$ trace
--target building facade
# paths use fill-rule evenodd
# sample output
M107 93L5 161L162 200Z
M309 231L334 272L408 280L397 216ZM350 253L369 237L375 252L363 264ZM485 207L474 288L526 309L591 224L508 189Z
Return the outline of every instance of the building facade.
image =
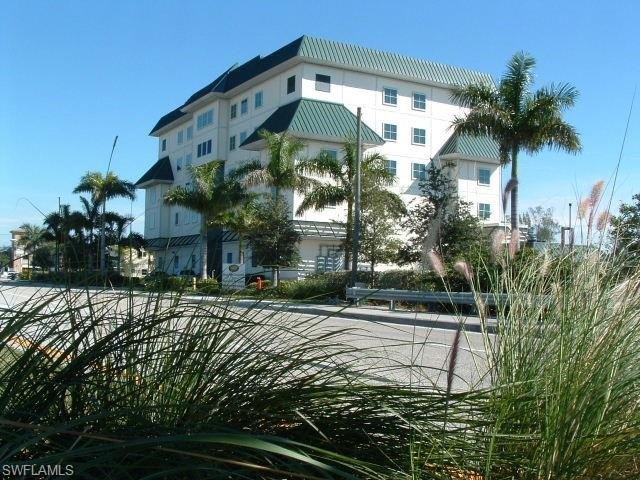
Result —
M392 189L409 204L419 198L419 181L425 178L429 162L436 158L454 163L459 196L472 204L472 209L487 224L498 224L502 219L500 195L502 181L497 144L485 138L458 137L451 129L451 121L465 110L450 101L452 87L473 82L492 82L487 74L338 42L304 36L264 57L257 57L241 65L232 67L159 120L150 134L158 139L158 159L135 185L145 191L145 236L157 262L156 267L175 275L184 270L200 272L200 219L198 214L179 207L164 205L162 199L167 190L175 185L190 186L189 166L216 160L224 161L226 171L253 160L268 161L264 143L258 133L263 129L278 133L284 130L304 141L306 158L323 152L339 156L345 139L355 137L357 107L362 108L362 139L365 152L377 151L387 158L387 167L398 177ZM294 215L303 197L285 191L297 227L303 236L300 248L302 263L289 276L336 268L340 263L341 245L344 238L345 205ZM211 231L209 235L210 266L219 274L225 265L239 262L237 241L231 232ZM246 264L249 272L260 269L248 258Z

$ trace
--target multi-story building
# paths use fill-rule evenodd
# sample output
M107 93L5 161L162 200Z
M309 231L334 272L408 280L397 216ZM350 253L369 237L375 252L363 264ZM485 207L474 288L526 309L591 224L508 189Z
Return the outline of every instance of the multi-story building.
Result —
M174 185L190 185L189 166L216 160L225 160L225 169L232 169L251 159L268 162L264 142L257 133L263 129L278 133L285 130L304 141L307 157L323 152L340 156L344 139L355 136L357 107L362 108L362 140L365 151L378 151L387 158L387 167L398 177L393 189L409 204L419 195L418 183L426 176L428 163L437 157L454 162L459 194L485 223L498 223L502 216L500 199L501 177L497 145L487 139L457 136L451 128L452 118L465 112L449 99L453 86L492 79L487 74L348 44L304 36L270 54L230 68L209 84L189 97L184 104L163 116L149 134L158 138L158 160L137 182L137 187L145 190L145 235L159 267L170 273L200 269L200 215L180 207L163 205L162 197ZM344 235L345 206L341 205L296 216L295 212L302 199L298 193L286 192L294 221L304 236L299 250L303 259L299 270L314 271L332 267L339 256ZM210 268L220 272L221 264L238 262L237 242L231 232L209 233Z

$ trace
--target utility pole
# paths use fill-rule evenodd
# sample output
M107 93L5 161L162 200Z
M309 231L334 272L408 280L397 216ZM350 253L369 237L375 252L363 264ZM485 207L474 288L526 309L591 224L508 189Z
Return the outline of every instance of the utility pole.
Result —
M103 195L102 203L102 207L100 239L99 245L100 247L100 273L104 280L106 272L105 263L105 249L106 245L105 234L105 224L106 202L106 195ZM108 164L108 166L105 178L108 176L113 155L116 145L118 138L116 134L113 144Z
M354 205L355 212L354 219L353 246L352 251L352 262L351 283L352 289L356 285L358 265L359 242L360 238L361 216L361 207L360 203L361 187L361 108L358 106L357 111L356 149L356 153L355 190L354 194L355 198Z
M60 254L60 238L63 226L62 224L62 220L61 205L60 196L58 196L58 212L60 223L58 226L58 230L56 233L56 257L55 272L57 273L59 272Z

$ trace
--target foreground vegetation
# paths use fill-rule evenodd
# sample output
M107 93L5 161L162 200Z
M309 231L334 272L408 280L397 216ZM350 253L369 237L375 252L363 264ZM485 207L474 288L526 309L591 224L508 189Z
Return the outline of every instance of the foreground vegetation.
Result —
M500 257L504 268L489 275L493 290L509 292L510 303L497 309L499 342L487 332L483 333L487 355L476 363L482 381L458 391L453 388L463 329L458 330L446 361L447 387L428 382L437 374L417 365L397 365L409 372L406 382L370 380L387 376L357 359L393 353L364 352L343 342L344 331L327 330L319 319L293 318L284 312L262 312L258 304L242 311L225 304L214 306L187 302L179 295L153 295L142 300L132 295L74 293L42 294L27 304L2 311L0 371L0 463L73 464L77 478L394 478L477 478L510 479L577 478L638 478L640 469L640 274L595 253L558 259L542 254L516 269L508 256ZM480 273L461 263L459 270L473 289Z

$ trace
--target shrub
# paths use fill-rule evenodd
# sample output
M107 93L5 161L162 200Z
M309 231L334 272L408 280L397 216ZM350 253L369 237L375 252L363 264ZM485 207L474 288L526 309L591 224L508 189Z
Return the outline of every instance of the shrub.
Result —
M208 295L214 295L220 293L221 289L219 282L214 278L209 278L207 279L200 279L196 280L196 289L198 293Z

